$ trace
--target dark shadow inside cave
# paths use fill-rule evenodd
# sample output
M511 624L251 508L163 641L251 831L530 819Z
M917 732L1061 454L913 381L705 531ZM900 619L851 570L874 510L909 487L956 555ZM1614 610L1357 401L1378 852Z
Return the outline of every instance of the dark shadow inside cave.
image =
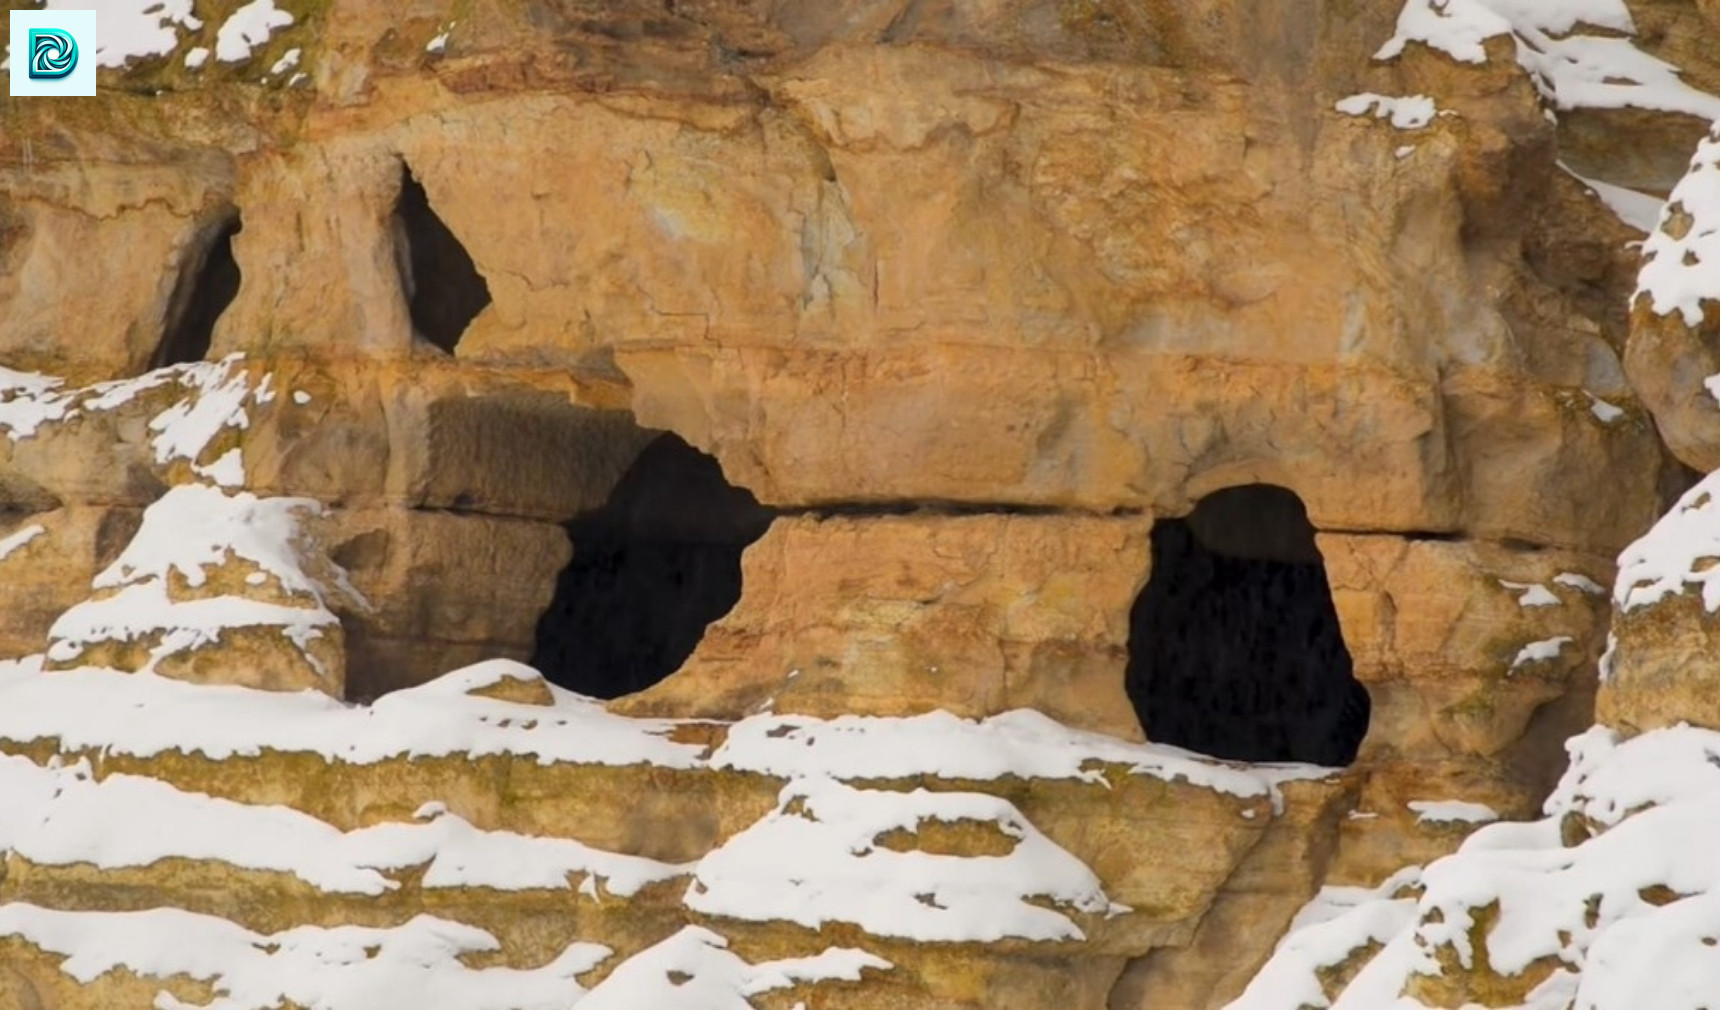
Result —
M1152 529L1152 575L1131 611L1127 687L1148 739L1221 758L1255 762L1297 761L1335 767L1351 764L1367 729L1372 704L1365 688L1353 678L1353 664L1341 634L1326 574L1303 503L1293 491L1273 485L1255 484L1221 490L1203 499L1187 519L1160 520Z
M203 360L208 354L216 322L236 297L241 283L241 273L232 249L232 240L243 228L237 212L223 219L197 247L182 269L172 294L162 338L148 363L151 369Z
M395 213L396 260L414 331L432 344L451 355L473 319L492 301L488 286L465 247L431 207L427 192L408 167L403 167L400 193Z
M726 614L741 597L741 553L768 528L772 515L750 492L727 483L718 462L672 434L664 434L645 447L601 508L566 524L575 554L560 576L551 604L539 620L532 664L557 685L592 697L610 699L651 687L679 668L695 648L709 624Z

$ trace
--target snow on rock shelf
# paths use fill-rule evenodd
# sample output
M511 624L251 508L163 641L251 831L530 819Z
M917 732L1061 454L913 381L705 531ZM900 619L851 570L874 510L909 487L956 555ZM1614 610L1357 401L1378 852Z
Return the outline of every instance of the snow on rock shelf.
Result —
M1069 913L1091 916L1123 914L1129 910L1111 903L1087 866L1043 836L1008 800L981 794L918 790L908 793L851 788L828 779L807 777L783 789L777 809L698 862L686 898L689 908L712 916L752 921L789 921L817 931L827 922L849 922L874 935L926 942L993 942L1014 938L1042 941L1085 939ZM960 833L985 855L977 859L938 850L932 835L937 828Z
M599 944L575 943L542 966L524 970L506 967L472 968L464 958L497 950L496 938L478 928L423 915L391 928L306 926L263 936L222 919L166 908L127 912L62 911L15 902L0 906L0 950L9 938L62 960L57 970L87 986L99 986L105 977L127 972L149 984L174 979L207 983L217 996L211 1001L176 998L166 986L149 1005L165 1010L271 1010L284 1004L328 1010L373 1010L380 1007L457 1008L464 1010L564 1010L584 992L575 980L610 956L612 950ZM15 945L8 960L19 965L26 953Z
M1623 0L1579 0L1573 3L1526 3L1509 0L1408 0L1400 12L1395 34L1374 55L1379 60L1398 58L1410 42L1426 45L1464 63L1485 62L1485 41L1503 35L1513 41L1518 62L1529 74L1546 101L1558 110L1629 108L1684 113L1708 120L1720 118L1720 100L1683 82L1678 68L1639 50L1630 39L1637 28Z
M1697 327L1704 319L1706 302L1720 301L1720 285L1715 268L1720 265L1720 126L1716 126L1697 148L1687 174L1672 190L1655 228L1644 242L1636 298L1645 300L1654 313L1662 315L1677 313L1688 327Z
M822 980L860 981L867 971L888 971L892 963L858 949L831 947L811 956L749 964L729 949L726 939L709 929L690 926L620 964L611 975L577 1003L581 1010L635 1010L650 1007L683 1007L704 1010L753 1010L748 997Z
M1455 854L1403 873L1374 890L1327 888L1300 916L1265 968L1230 1010L1292 1010L1303 1005L1351 1010L1471 1005L1549 1010L1697 1009L1709 1005L1720 976L1714 938L1720 935L1720 879L1714 874L1712 854L1720 842L1720 733L1686 726L1655 730L1630 739L1598 726L1568 743L1572 763L1537 823L1493 823L1472 833Z
M755 997L864 983L930 1003L982 982L922 969L956 948L974 978L1027 979L1024 994L1092 969L1095 978L1194 924L1275 817L1274 807L1304 816L1344 795L1330 771L1304 766L1240 768L1168 748L1077 732L1029 711L975 721L941 714L825 720L764 714L732 724L621 717L509 660L483 662L359 707L314 690L280 691L86 667L50 671L39 657L0 665L0 948L32 965L37 994L73 975L91 1000L106 998L123 964L188 1007L262 1008L279 999L358 1010L397 967L379 954L349 961L332 950L417 949L423 971L448 982L426 1009L531 1006L478 999L461 970L495 983L495 998L561 983L562 1005L746 1008ZM135 575L178 586L210 585L236 563L307 595L329 590L283 545L288 504L184 484L172 514L197 522L170 538L146 526L101 581L122 584ZM1164 853L1149 867L1109 829L1120 803L1128 808L1129 838L1166 838ZM362 934L310 928L359 914L379 930ZM158 902L152 919L71 910L116 907ZM168 927L198 941L195 956L153 935ZM226 1001L207 1004L175 979L202 980ZM302 958L328 959L309 979ZM1023 950L1061 953L1020 962Z
M175 486L144 512L142 526L117 560L93 579L93 597L65 612L49 631L48 665L61 670L90 665L198 680L238 677L255 686L289 689L312 687L339 694L342 682L339 620L328 606L333 595L356 596L337 567L325 561L323 580L306 574L303 521L323 511L320 503L312 499L264 498L201 484ZM198 654L218 645L217 673ZM228 407L223 404L206 428L223 423ZM197 415L195 410L176 416L182 426Z

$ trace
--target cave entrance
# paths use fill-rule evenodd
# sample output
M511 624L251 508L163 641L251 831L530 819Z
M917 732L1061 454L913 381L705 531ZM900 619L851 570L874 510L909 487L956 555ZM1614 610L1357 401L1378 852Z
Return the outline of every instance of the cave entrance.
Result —
M396 246L396 262L415 334L451 355L469 325L492 300L487 283L464 246L432 208L427 193L408 167L403 166L400 193L394 214L393 233Z
M1343 641L1326 574L1303 503L1293 491L1273 485L1253 484L1221 490L1201 500L1186 519L1161 520L1152 528L1152 575L1131 610L1127 687L1148 739L1227 759L1256 762L1296 761L1334 767L1351 764L1367 729L1371 706L1366 689L1353 678L1353 662Z
M651 687L679 668L691 654L709 624L726 614L741 597L741 553L764 533L773 515L750 492L727 483L718 462L671 433L652 440L622 477L604 506L566 524L575 551L538 626L532 665L557 685L592 697L610 699Z
M234 212L215 225L203 240L195 244L192 254L184 264L171 297L162 338L151 357L148 368L153 369L203 360L209 352L214 328L220 317L236 297L241 283L241 273L232 249L233 238L243 229L240 217Z

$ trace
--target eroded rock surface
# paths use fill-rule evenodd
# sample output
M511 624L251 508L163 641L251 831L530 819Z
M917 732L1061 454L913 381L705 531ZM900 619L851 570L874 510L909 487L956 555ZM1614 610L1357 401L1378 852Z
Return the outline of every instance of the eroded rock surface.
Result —
M1712 636L1699 552L1669 576L1629 553L1609 612L1614 561L1718 455L1706 283L1714 143L1688 154L1720 107L1713 11L1650 1L1529 10L1477 0L1285 11L1227 3L496 4L198 0L195 9L114 4L97 100L8 99L0 132L0 499L0 648L24 661L0 674L0 770L49 827L0 809L0 999L38 1007L152 1006L161 990L193 1005L234 987L303 1006L411 961L446 1001L510 978L523 1005L929 1007L1219 1007L1239 995L1321 885L1351 886L1366 938L1294 969L1310 1006L1348 990L1500 1006L1561 975L1542 949L1475 968L1458 927L1502 914L1468 891L1412 910L1402 866L1430 864L1484 822L1534 816L1595 708L1594 666L1614 633L1599 713L1624 734L1711 716L1697 668ZM1179 523L1244 567L1287 563L1332 599L1294 636L1261 592L1139 619ZM1225 753L1352 763L1347 771L1233 767L1152 744L1149 705L1222 714L1264 668L1301 671L1296 691L1268 683L1239 719L1293 694L1300 714ZM126 832L140 803L299 843L217 851L183 830L113 853L79 847ZM1154 635L1261 642L1272 657L1130 685ZM1245 485L1289 493L1314 539L1287 559L1251 508L1209 519L1197 506ZM1439 965L1379 990L1364 966L1414 919ZM665 444L710 479L637 487ZM150 943L177 931L221 953L213 969ZM1545 846L1546 825L1492 828L1475 843ZM614 701L576 699L500 656ZM340 970L269 990L311 960ZM794 900L821 873L847 887ZM1707 509L1699 487L1667 522ZM1019 851L1022 873L984 875Z

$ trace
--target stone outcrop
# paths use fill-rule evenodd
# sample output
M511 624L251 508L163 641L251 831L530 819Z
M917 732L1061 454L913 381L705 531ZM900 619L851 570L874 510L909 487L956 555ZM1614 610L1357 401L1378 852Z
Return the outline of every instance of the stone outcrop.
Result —
M1296 11L1211 3L464 4L282 1L236 45L238 0L198 0L195 14L133 10L155 33L109 35L97 100L8 99L0 126L0 571L12 591L0 621L0 673L0 781L38 802L63 845L0 812L0 1004L127 1008L303 972L298 957L362 976L423 954L447 994L502 977L599 1007L681 999L730 1006L1216 1008L1239 996L1322 884L1374 888L1364 940L1296 969L1313 1005L1338 998L1404 928L1424 937L1445 970L1386 987L1436 1005L1505 1005L1554 975L1550 960L1466 962L1495 909L1398 869L1450 854L1479 823L1534 817L1565 766L1561 742L1599 717L1623 733L1720 720L1695 669L1710 639L1704 554L1626 553L1613 600L1614 560L1720 455L1705 274L1716 141L1683 163L1720 104L1712 11L1645 0L1560 24L1480 0ZM1153 528L1229 487L1283 487L1304 507L1369 724L1350 769L1238 768L1149 742L1126 679L1133 641L1177 632L1133 616L1154 569ZM507 662L539 659L571 564L675 557L716 503L667 481L615 545L591 532L670 435L708 456L748 507L730 609L661 636L698 644L600 706ZM303 850L217 851L187 831L125 855L79 849L148 800L246 832L290 831ZM147 943L177 929L223 953L208 971ZM1252 558L1245 513L1194 531ZM1706 522L1704 484L1659 529ZM663 561L667 596L706 574ZM846 901L796 901L825 872ZM313 981L266 997L318 1006ZM659 635L656 624L616 620L615 634ZM984 876L1019 851L1020 873Z

